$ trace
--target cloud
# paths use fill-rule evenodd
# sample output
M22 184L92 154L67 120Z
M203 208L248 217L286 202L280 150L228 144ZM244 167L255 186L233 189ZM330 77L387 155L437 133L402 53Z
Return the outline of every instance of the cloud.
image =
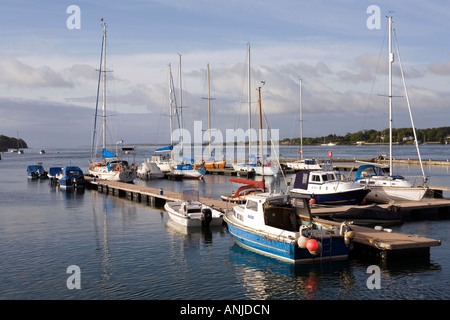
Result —
M450 75L450 60L449 62L441 63L434 63L430 65L428 69L433 73L435 74L442 75L447 76L445 75Z
M51 68L46 66L40 67L33 67L23 63L14 57L4 56L0 56L0 83L4 83L9 87L17 87L36 88L51 87L55 88L68 87L73 87L73 84L67 81L59 74Z

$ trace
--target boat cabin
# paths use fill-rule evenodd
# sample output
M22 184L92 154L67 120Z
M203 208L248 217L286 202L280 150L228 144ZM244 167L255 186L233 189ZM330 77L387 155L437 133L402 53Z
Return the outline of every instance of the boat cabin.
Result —
M248 196L245 204L238 206L234 208L236 218L241 221L249 227L261 227L268 226L289 231L296 232L298 231L301 224L300 215L309 217L310 213L309 201L309 197L298 195L274 195L270 196L266 193L256 195Z

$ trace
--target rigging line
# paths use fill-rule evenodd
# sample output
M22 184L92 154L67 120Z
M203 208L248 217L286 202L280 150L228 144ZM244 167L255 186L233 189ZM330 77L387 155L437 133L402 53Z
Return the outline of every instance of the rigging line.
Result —
M371 90L370 90L369 99L366 108L366 112L364 116L363 124L363 128L366 128L365 123L366 123L366 119L367 111L368 110L370 106L372 101L370 98L371 97L372 97L375 84L380 65L381 65L381 55L383 50L385 46L385 42L387 37L387 33L388 29L386 29L380 48L379 52L378 59L376 67L375 74L372 80Z
M275 149L271 134L270 128L264 111L263 112L263 113L266 125L269 134L270 142L271 140L271 145L277 160L278 165L282 174L284 180L287 188L288 188L288 185L286 177L283 171L282 169L281 171L281 166L278 155ZM265 155L261 155L262 158ZM261 142L262 144L262 141Z
M102 70L103 51L104 49L104 38L102 35L102 42L101 51L100 62L99 75L97 92L97 96L95 109L94 124L93 135L92 139L91 152L91 159L93 159L94 155L94 151L96 132L96 128L98 112L98 105L99 99L100 85Z
M422 173L426 183L426 178L424 170L420 152L419 150L417 137L411 109L410 105L409 96L407 90L404 74L401 60L399 50L396 34L395 28L393 28L394 37L400 68L403 84L405 93L406 101L407 103L410 116L411 123L414 135L415 143L416 148L419 160Z

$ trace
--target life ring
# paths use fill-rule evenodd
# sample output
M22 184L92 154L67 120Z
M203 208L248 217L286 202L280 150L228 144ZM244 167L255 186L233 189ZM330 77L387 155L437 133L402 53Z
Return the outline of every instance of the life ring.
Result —
M119 165L116 166L116 171L121 171L121 169Z

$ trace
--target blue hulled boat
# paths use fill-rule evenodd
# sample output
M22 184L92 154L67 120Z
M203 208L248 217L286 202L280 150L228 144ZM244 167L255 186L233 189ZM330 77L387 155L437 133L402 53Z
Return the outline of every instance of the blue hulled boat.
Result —
M43 179L47 178L47 175L43 166L39 164L37 165L29 165L27 168L27 174L28 178L35 179Z
M80 189L84 188L85 184L85 181L83 172L79 167L73 166L70 166L62 168L60 173L56 174L60 188L65 189Z
M234 235L237 243L251 250L283 260L295 263L307 263L323 261L348 259L349 244L355 233L344 223L339 227L324 224L313 221L310 214L309 197L301 195L289 195L285 194L275 195L267 193L260 194L248 196L245 204L236 206L230 211L225 214L224 219L228 226L230 233Z

